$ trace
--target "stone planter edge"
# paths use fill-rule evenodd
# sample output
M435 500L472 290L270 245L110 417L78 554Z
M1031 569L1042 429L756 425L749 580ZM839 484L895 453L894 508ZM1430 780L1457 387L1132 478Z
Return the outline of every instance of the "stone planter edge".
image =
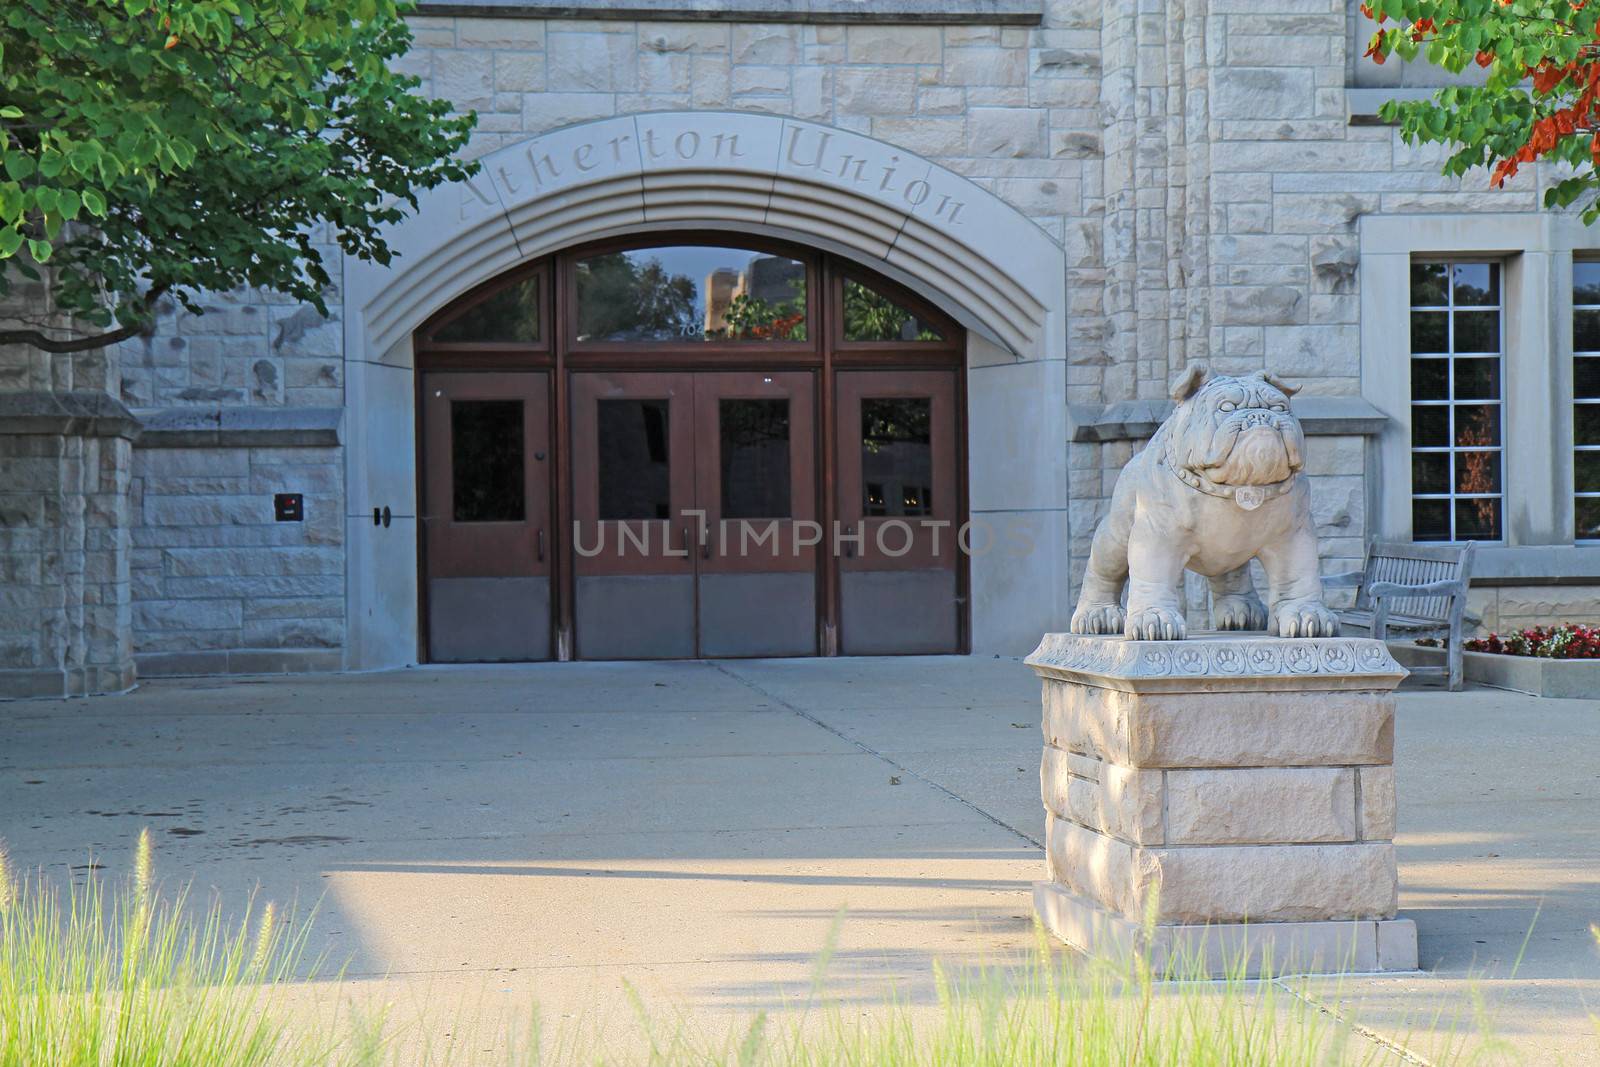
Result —
M1464 655L1464 674L1467 681L1546 698L1592 698L1600 694L1600 660L1560 660L1466 651ZM1445 650L1395 642L1390 644L1391 652L1400 663L1410 665L1442 665L1445 661Z

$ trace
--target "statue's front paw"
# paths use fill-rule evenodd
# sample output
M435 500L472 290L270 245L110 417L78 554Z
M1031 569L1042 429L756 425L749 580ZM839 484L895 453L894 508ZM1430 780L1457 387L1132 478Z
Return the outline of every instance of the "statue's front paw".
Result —
M1278 636L1286 638L1336 637L1340 630L1338 618L1334 613L1319 602L1303 602L1279 605L1276 617L1276 629Z
M1187 634L1183 615L1178 610L1162 607L1150 607L1128 613L1124 629L1124 636L1130 640L1183 640Z
M1119 604L1081 606L1074 612L1070 624L1070 631L1079 634L1116 634L1124 631L1125 613Z
M1248 631L1265 630L1268 623L1268 614L1265 607L1256 596L1222 596L1214 601L1212 611L1214 628L1221 631Z

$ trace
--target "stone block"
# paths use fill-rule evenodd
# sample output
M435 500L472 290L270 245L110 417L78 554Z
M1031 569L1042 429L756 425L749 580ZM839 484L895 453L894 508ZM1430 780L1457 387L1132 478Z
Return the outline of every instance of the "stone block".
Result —
M1137 917L1148 880L1134 864L1135 846L1046 813L1047 869L1055 882L1115 913Z
M546 24L543 20L512 18L484 18L462 17L455 20L457 41L461 49L502 48L537 50L544 46Z
M1180 979L1211 977L1409 971L1416 969L1416 927L1410 919L1184 925L1159 925L1146 930L1140 923L1109 912L1065 891L1060 885L1041 881L1034 886L1035 909L1047 929L1077 949L1120 962L1139 956L1159 975Z
M657 53L645 51L639 56L639 90L643 93L689 93L691 86L693 62L691 55L680 52L665 52Z
M1047 744L1134 767L1211 767L1380 764L1392 762L1394 701L1391 693L1354 691L1322 693L1313 701L1301 694L1262 692L1245 697L1235 693L1132 693L1067 684L1047 685L1044 726Z
M558 127L609 116L614 113L615 97L608 92L542 92L528 94L524 97L523 128L531 133L537 133Z
M240 643L241 647L261 649L339 648L344 637L343 618L304 619L300 617L251 621L243 624Z
M732 57L735 64L788 65L797 61L799 44L799 27L792 24L762 24L736 23L732 28Z
M433 93L448 100L457 111L480 110L491 110L494 87L494 56L489 51L462 51L453 53L447 61L436 63L432 86ZM223 327L226 332L240 332L231 325L231 317L224 317ZM241 308L241 312L253 309Z
M499 92L537 92L545 89L545 60L542 53L501 51L494 54L494 89Z
M1263 68L1221 68L1212 71L1212 119L1305 119L1316 115L1314 85L1302 70L1285 67Z
M1289 327L1271 326L1265 327L1265 351L1267 367L1293 381L1328 376L1353 376L1360 373L1360 327L1355 325L1307 325Z
M1041 109L974 107L969 112L967 152L971 156L982 159L1039 157L1044 156L1046 113Z
M737 66L732 71L731 91L736 94L777 95L787 95L791 90L790 69L784 66Z
M553 92L632 92L637 90L637 54L632 35L600 32L552 32L547 35L546 52L547 86Z
M175 631L237 629L242 625L242 603L238 600L207 599L203 600L165 600L145 601L134 605L133 617L136 628L141 631L162 630Z
M1028 71L1028 53L1026 49L1009 49L998 47L947 47L943 54L942 82L949 85L986 86L1021 86L1026 84ZM946 43L951 43L947 30Z
M1160 886L1158 921L1178 923L1296 921L1394 917L1397 906L1397 882L1393 845L1385 841L1345 844L1235 846L1146 850L1134 857L1150 881Z
M850 63L896 64L939 64L942 57L942 36L938 27L856 25L847 29L847 56Z
M872 135L922 155L937 156L958 156L963 152L966 138L966 121L963 115L946 118L874 118L871 125Z
M1372 841L1387 841L1393 839L1396 829L1396 794L1394 770L1391 765L1359 768L1360 828L1362 839Z
M1308 306L1305 292L1300 287L1277 285L1263 286L1220 286L1214 289L1218 324L1227 326L1238 325L1289 325L1307 322Z
M834 104L839 111L858 115L909 114L914 110L916 95L915 72L909 68L843 67L834 71Z
M1163 786L1161 773L1108 764L1046 745L1041 762L1041 789L1046 809L1055 816L1137 844L1160 844L1163 840Z
M640 23L637 29L640 51L648 53L728 52L730 45L730 28L727 24L680 22Z
M1170 770L1166 776L1166 845L1212 845L1272 843L1343 842L1356 841L1356 770L1345 767L1267 767L1259 768Z

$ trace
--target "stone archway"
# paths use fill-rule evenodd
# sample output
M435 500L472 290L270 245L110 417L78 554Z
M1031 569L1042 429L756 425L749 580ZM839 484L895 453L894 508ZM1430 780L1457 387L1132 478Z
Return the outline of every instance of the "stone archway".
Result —
M389 266L347 261L344 278L347 438L349 667L360 669L412 663L416 654L415 410L410 335L417 326L459 294L517 264L581 242L621 233L693 227L772 235L841 253L895 279L942 307L975 333L969 352L969 452L973 515L1027 516L1027 558L973 560L974 650L1023 652L1059 612L1066 577L1055 572L1066 556L1065 264L1061 247L1020 212L967 179L897 146L835 128L764 114L660 111L566 127L487 155L476 178L430 191L388 237L396 258Z

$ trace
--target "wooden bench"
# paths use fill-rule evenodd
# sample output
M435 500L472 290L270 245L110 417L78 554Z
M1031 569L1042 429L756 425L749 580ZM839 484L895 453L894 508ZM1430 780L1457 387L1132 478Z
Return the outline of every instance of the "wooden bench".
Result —
M1462 632L1475 543L1433 545L1374 541L1369 544L1363 570L1324 578L1325 586L1357 587L1353 608L1338 613L1341 623L1366 629L1374 639L1386 640L1390 630L1425 631L1445 638L1447 665L1411 667L1412 674L1445 677L1450 691L1458 691L1463 683Z

